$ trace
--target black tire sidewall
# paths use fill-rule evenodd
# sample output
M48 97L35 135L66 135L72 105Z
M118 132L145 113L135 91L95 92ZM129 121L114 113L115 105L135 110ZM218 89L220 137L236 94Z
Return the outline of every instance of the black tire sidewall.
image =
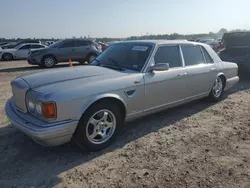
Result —
M122 116L121 111L117 105L112 104L105 102L97 104L96 104L92 106L84 113L79 122L76 130L73 136L73 140L77 143L76 144L82 148L86 149L89 151L97 151L105 148L111 144L115 139L116 137L120 132L121 128L123 124L123 120ZM86 127L89 120L92 116L93 114L102 109L106 109L112 112L114 115L116 119L116 128L112 136L107 142L100 144L94 144L89 141L87 137L86 131Z
M44 68L53 68L54 67L56 63L56 59L52 56L44 56L42 59L42 65L40 65ZM51 58L55 61L54 62L53 66L48 67L47 65L46 67L45 60L47 58Z

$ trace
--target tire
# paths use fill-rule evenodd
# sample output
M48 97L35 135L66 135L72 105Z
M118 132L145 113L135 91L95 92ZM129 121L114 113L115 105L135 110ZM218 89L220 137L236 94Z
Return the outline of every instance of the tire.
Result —
M2 59L6 61L12 61L14 59L12 54L8 53L4 53L2 56Z
M87 56L87 61L89 65L97 56L96 54L92 53Z
M92 106L84 113L79 122L76 130L73 136L73 140L80 148L85 148L89 151L98 151L110 145L115 139L117 135L120 131L123 124L123 116L118 106L104 101L104 102L97 103ZM105 117L104 113L107 115Z
M47 68L53 68L55 66L56 62L56 61L55 57L51 56L45 56L44 58L43 56L42 63L42 67Z
M215 102L216 102L220 101L223 96L224 92L225 84L224 79L220 76L218 77L217 77L213 84L213 86L210 92L209 97L208 97L210 101Z

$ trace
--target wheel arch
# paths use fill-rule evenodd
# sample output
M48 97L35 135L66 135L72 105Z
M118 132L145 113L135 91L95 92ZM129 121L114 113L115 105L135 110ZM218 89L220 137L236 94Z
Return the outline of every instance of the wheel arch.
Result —
M120 107L121 111L122 114L124 119L125 119L127 111L126 104L125 102L119 95L115 94L101 94L103 95L99 95L92 98L86 103L84 105L81 110L81 112L78 118L79 120L85 112L92 106L98 103L105 101L111 101L111 102L116 104Z
M3 60L3 56L6 54L8 54L12 55L12 58L15 59L15 55L13 53L9 52L4 52L1 57Z
M210 84L209 91L210 92L213 86L214 82L217 77L221 77L223 82L224 88L226 87L226 77L224 73L223 72L219 72L216 76L212 83Z
M224 89L226 86L226 81L227 79L224 73L220 72L217 76L217 77L221 77L223 84Z
M86 57L88 58L89 56L94 55L98 56L98 54L96 52L92 51L88 53Z
M42 56L41 61L43 61L45 57L51 56L56 60L56 64L58 61L55 55L53 54L46 54Z

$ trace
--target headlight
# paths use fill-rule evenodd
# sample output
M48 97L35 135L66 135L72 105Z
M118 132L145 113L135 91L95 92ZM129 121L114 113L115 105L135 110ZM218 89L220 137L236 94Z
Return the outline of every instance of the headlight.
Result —
M41 53L39 52L34 52L32 53L29 54L33 56L35 55L39 55Z
M43 102L31 100L27 100L27 106L29 113L37 117L42 118L46 120L52 120L56 119L57 115L57 113L56 104L53 102Z
M28 110L32 113L33 113L35 109L35 105L33 101L28 101Z
M42 116L42 113L41 104L36 104L35 109L36 109L36 113L38 116Z

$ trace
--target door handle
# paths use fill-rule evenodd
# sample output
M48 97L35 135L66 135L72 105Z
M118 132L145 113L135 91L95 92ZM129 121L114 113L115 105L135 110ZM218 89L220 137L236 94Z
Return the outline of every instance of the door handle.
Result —
M178 77L182 76L186 76L187 75L186 71L185 73L181 73L177 74Z
M210 68L210 70L211 72L216 70L216 68Z

